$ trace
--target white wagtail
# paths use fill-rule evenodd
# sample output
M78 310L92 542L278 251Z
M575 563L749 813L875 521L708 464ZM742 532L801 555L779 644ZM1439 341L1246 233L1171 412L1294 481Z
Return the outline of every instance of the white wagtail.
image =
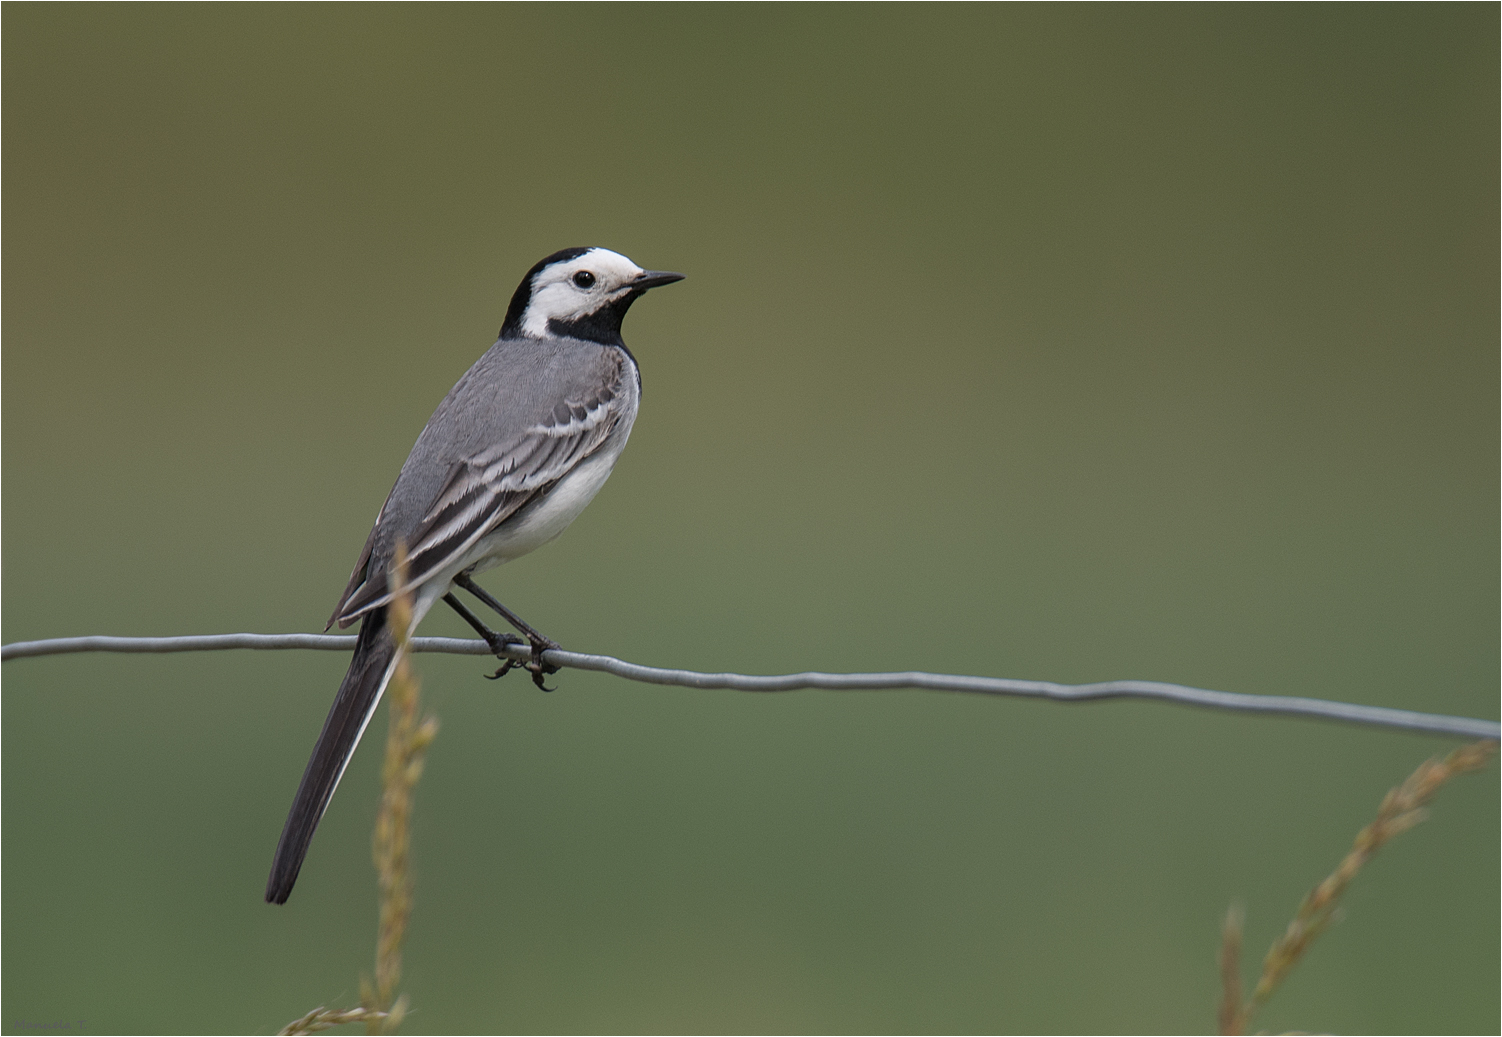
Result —
M641 382L637 364L621 338L621 322L630 305L649 288L682 280L681 274L644 270L622 255L600 248L569 248L546 257L527 273L512 298L497 342L468 370L439 405L418 438L376 520L328 626L363 620L353 658L313 750L278 845L265 894L267 902L286 902L318 824L392 674L395 646L387 625L390 571L399 542L407 549L413 628L439 599L451 606L498 652L522 639L490 631L452 592L456 585L473 594L523 633L533 649L527 667L538 686L553 669L542 661L543 650L558 647L476 585L472 575L523 555L559 536L602 487L627 441L638 409Z

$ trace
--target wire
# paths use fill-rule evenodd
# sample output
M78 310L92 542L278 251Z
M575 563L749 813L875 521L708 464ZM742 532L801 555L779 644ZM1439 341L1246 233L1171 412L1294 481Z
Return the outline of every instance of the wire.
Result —
M838 691L915 689L1047 699L1064 702L1083 702L1122 698L1156 700L1211 709L1307 717L1466 738L1500 739L1502 724L1492 721L1298 697L1229 693L1151 681L1125 680L1076 685L1048 682L922 672L844 673L808 672L768 676L702 672L644 666L608 656L549 649L543 656L549 664L608 673L629 680L662 685L755 692L778 692L812 688ZM240 649L353 651L355 636L241 633L203 636L151 637L88 636L13 643L0 647L0 661L49 655L87 652L154 653ZM423 637L411 639L413 651L490 656L488 645L477 639ZM519 661L529 657L529 647L512 645L506 653Z

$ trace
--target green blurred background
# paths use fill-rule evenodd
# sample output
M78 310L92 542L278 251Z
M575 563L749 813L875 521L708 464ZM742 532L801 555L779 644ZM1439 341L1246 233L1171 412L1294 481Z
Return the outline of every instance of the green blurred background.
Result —
M536 259L564 245L601 244L691 279L636 306L625 332L644 370L645 405L615 479L561 541L485 579L501 598L568 646L661 665L757 672L913 668L1077 682L1128 676L1489 717L1497 716L1498 7L6 6L4 17L4 637L320 630L406 452L437 400L492 340L517 279ZM443 727L418 793L407 1031L1204 1031L1213 1025L1219 919L1234 899L1248 907L1248 974L1308 888L1332 868L1388 789L1446 741L1410 735L1121 702L1077 707L908 692L763 696L657 688L568 671L546 697L520 677L487 684L480 659L425 656L419 671ZM345 659L292 652L31 659L4 666L4 1030L270 1032L317 1004L354 1005L374 944L373 820L381 733L357 755L286 908L260 900L273 846ZM1382 853L1353 887L1346 913L1258 1020L1272 1031L1497 1032L1499 788L1495 769L1445 789L1429 822ZM424 632L464 632L436 612Z

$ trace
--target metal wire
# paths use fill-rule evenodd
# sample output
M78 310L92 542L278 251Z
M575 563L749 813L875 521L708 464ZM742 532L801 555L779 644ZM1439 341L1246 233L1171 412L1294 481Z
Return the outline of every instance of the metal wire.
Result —
M694 688L776 693L810 688L845 691L913 688L927 690L1038 698L1064 702L1082 702L1121 698L1156 700L1211 709L1307 717L1466 738L1502 738L1502 724L1492 721L1297 697L1255 695L1214 691L1152 681L1124 680L1079 685L923 672L843 673L808 672L768 676L701 672L643 666L606 656L549 649L543 659L558 666L603 672L638 682ZM11 643L0 648L0 661L79 652L154 653L239 649L352 651L355 636L243 633L165 638L94 636ZM490 656L488 645L477 639L424 637L411 640L414 651ZM529 657L528 646L512 646L506 653L519 661Z

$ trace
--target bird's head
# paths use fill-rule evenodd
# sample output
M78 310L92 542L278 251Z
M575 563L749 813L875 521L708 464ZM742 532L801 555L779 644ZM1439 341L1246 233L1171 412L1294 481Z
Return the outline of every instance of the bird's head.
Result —
M526 274L512 299L499 337L506 338L553 335L573 337L611 345L621 344L621 321L632 302L650 288L682 280L683 274L645 270L624 256L603 248L567 248L542 259Z

